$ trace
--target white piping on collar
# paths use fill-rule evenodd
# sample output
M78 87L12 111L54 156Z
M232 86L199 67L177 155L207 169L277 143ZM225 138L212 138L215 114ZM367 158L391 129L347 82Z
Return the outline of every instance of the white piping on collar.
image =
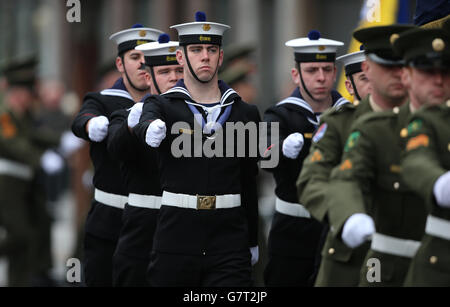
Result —
M114 96L126 98L132 100L134 103L134 100L128 92L123 90L113 89L107 89L100 92L101 95L110 96Z
M221 107L230 105L234 103L234 101L230 102L232 103L225 104L225 102L228 98L230 96L234 93L238 94L234 91L234 90L230 88L222 95L220 101L220 105ZM193 100L189 92L185 88L181 87L174 87L163 94L176 93L182 93L186 95L192 100ZM200 104L190 102L189 104L200 106L203 106Z
M350 103L350 101L349 101L343 97L342 97L338 99L333 106L334 107L339 107L348 103Z
M288 103L294 104L299 106L309 111L313 114L314 114L314 112L311 107L305 100L295 97L288 97L277 104L277 106L279 106Z
M217 108L221 108L234 104L234 100L226 104L219 104L212 107L206 107L205 105L201 104L195 103L185 100L186 103L190 105L201 107L204 109L206 109L213 110Z

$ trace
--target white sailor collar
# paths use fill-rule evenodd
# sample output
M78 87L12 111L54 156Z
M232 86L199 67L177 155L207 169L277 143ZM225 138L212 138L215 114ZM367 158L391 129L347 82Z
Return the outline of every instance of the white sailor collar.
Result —
M186 103L198 106L203 107L203 105L196 102L194 100L186 88L183 79L180 79L177 84L173 88L162 94L162 96L173 97L184 99ZM218 86L219 84L219 89L221 93L220 106L221 107L227 106L233 104L235 99L240 97L236 91L229 87L226 83L219 79Z
M307 117L308 121L312 123L313 125L317 126L319 125L321 113L315 113L307 101L304 100L302 96L298 87L297 87L291 95L277 104L276 106L280 106L284 104L292 104L298 106L308 112ZM336 90L331 91L332 101L332 107L338 108L343 105L350 102L346 99L341 96Z
M119 78L115 83L110 89L106 89L100 92L101 95L108 96L113 96L125 98L130 100L134 102L134 100L127 90L126 89L125 85L122 78Z

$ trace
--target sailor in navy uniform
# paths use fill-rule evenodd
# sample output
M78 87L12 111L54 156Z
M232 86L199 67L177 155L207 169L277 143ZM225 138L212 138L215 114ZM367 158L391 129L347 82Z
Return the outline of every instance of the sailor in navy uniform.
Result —
M258 124L260 118L257 108L242 101L238 94L223 82L218 80L217 71L223 60L223 52L220 47L223 33L230 26L207 22L205 14L198 11L195 22L173 26L179 33L180 48L177 52L177 61L184 66L184 79L180 80L174 88L159 96L152 96L146 100L140 122L134 129L140 140L157 149L159 154L159 167L163 191L161 208L159 213L149 268L149 281L152 286L251 286L251 263L257 261L257 225L258 213L256 188L257 158L247 154L237 157L236 152L244 146L244 152L248 150L249 134L243 143L237 142L237 133L227 131L226 126L231 123ZM208 147L214 150L224 148L223 156L219 153L211 155L204 149ZM233 143L228 140L234 135ZM230 156L229 149L235 149Z
M113 286L148 286L146 271L148 267L157 217L161 203L162 190L160 185L156 150L139 142L132 130L137 124L142 113L143 101L126 110L124 109L115 111L111 117L111 122L108 129L108 150L111 155L121 161L121 169L128 192L128 202L125 206L123 213L123 223L113 261ZM172 88L183 75L183 68L178 63L175 55L179 42L171 41L167 34L161 34L157 42L153 42L135 47L144 53L146 64L151 71L152 81L151 94L160 94Z
M144 95L149 93L149 76L145 69L143 53L134 49L137 45L155 41L162 32L157 30L136 25L130 29L119 32L109 38L118 44L118 56L116 60L116 66L122 77L118 79L112 88L104 90L98 93L88 93L85 97L82 107L72 125L72 130L75 135L90 142L90 154L95 170L93 182L95 189L95 196L86 221L84 248L84 261L85 281L88 286L112 286L112 258L117 242L121 225L122 211L127 200L127 191L121 175L118 162L111 157L107 150L107 138L109 119L113 111L132 107L136 101L140 101Z
M311 31L308 36L288 41L285 45L294 49L296 66L291 71L293 80L297 87L291 95L266 111L264 117L264 121L269 123L269 136L274 122L279 124L279 140L273 140L267 144L271 151L279 150L280 161L275 168L265 169L273 173L276 183L276 207L269 235L268 249L269 259L264 276L266 286L313 286L319 259L320 243L326 230L323 225L313 218L304 206L298 202L296 187L296 182L302 167L303 161L308 154L311 143L311 137L318 127L320 114L328 108L348 103L337 91L332 90L336 77L335 59L337 47L344 44L337 41L321 38L319 31Z

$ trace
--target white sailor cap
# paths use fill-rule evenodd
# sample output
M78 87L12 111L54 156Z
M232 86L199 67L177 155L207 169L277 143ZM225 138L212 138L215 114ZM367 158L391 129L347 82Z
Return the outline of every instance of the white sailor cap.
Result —
M159 35L163 33L162 31L155 29L150 28L146 28L139 24L135 24L132 28L118 32L110 36L110 40L114 41L118 46L118 53L121 54L127 51L135 48L136 46L151 42L157 41Z
M361 44L361 50L356 52L351 53L341 56L336 59L336 61L342 63L344 67L345 71L345 74L348 76L362 71L361 64L363 62L366 60L366 56L363 50L362 49L363 46Z
M179 45L179 42L175 41L170 41L169 35L165 34L161 34L159 37L157 42L152 42L137 46L135 49L143 52L144 54L146 65L151 66L176 65L178 64L177 60L175 55Z
M327 39L321 38L320 32L315 30L309 31L308 37L304 37L295 39L288 41L285 45L294 49L295 59L298 63L305 62L334 62L336 57L336 53L337 47L345 45L343 42Z
M232 27L223 24L208 22L206 20L206 16L204 12L197 12L195 16L196 20L195 22L187 23L172 26L169 28L178 30L179 40L180 46L185 46L191 44L207 44L222 45L222 39L223 33Z

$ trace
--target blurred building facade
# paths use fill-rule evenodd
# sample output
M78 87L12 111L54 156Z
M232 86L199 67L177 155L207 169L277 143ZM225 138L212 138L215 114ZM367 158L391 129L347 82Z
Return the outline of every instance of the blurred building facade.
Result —
M257 45L256 60L259 70L254 81L259 91L258 105L263 110L290 92L292 85L289 72L293 64L293 57L290 51L284 44L287 40L306 35L310 29L317 29L326 37L346 42L350 41L352 31L357 25L363 0L346 0L342 1L326 0L142 0L98 0L94 1L80 0L81 8L81 22L69 23L66 18L70 3L78 1L54 0L1 0L0 5L0 64L17 56L25 56L30 53L38 54L40 58L40 73L42 77L58 78L81 97L87 92L94 89L100 67L115 58L115 47L108 39L109 35L137 23L167 31L176 40L176 32L169 30L169 25L192 21L196 10L206 11L209 20L228 24L233 27L225 36L224 45L232 43L251 43ZM345 54L346 46L338 51L338 55Z

